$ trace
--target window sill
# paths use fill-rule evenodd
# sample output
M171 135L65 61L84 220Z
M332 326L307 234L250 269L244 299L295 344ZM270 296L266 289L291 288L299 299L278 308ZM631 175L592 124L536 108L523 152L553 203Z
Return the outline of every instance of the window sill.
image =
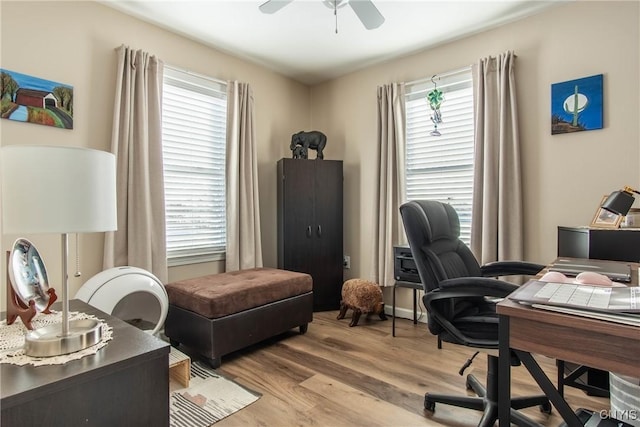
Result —
M211 254L194 256L188 256L172 258L168 259L167 263L168 267L182 266L187 265L193 264L197 264L209 262L222 261L226 259L226 253L219 253L215 254Z

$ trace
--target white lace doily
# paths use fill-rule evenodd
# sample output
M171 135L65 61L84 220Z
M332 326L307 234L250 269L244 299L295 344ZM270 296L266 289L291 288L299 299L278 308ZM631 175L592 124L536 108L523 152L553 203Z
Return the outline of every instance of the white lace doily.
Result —
M92 315L76 312L69 312L69 320L93 319L101 321L101 328L102 336L100 342L88 348L72 353L58 356L46 357L34 357L25 355L24 351L25 335L28 331L19 316L12 325L7 325L6 320L0 321L0 364L5 363L9 363L22 366L28 364L35 366L63 364L73 360L77 360L89 355L96 354L98 350L107 345L107 342L112 339L113 329L106 322ZM56 312L52 310L52 314L45 314L39 313L32 319L31 323L34 329L56 324L61 324L62 320L62 312Z

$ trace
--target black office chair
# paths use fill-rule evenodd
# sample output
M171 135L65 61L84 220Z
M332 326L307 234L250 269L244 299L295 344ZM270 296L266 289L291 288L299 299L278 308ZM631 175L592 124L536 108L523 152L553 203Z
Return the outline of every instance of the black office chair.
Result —
M543 265L517 261L494 262L481 267L470 250L459 238L460 228L458 216L454 208L445 203L427 200L404 203L400 210L409 243L425 293L423 299L427 312L429 330L443 341L481 349L498 349L498 317L495 310L495 300L506 296L518 286L492 277L518 275L535 275L542 269ZM467 388L474 391L479 397L465 396L453 396L425 393L425 409L434 412L436 403L443 403L485 412L478 426L493 426L498 416L497 402L498 392L498 356L488 354L487 389L472 375L468 375L466 381ZM545 396L512 398L511 403L511 420L518 425L537 425L516 410L539 405L542 412L551 413L551 405ZM511 364L516 365L520 362L513 356Z

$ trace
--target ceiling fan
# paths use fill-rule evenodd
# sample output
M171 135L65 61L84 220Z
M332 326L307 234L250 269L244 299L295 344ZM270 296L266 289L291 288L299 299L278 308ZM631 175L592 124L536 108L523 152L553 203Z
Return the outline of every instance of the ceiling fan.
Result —
M367 30L378 28L385 20L371 0L322 0L323 4L332 9L337 17L337 9L342 7L348 4L352 9L363 24ZM294 0L268 0L259 6L260 11L264 13L271 14L276 12Z

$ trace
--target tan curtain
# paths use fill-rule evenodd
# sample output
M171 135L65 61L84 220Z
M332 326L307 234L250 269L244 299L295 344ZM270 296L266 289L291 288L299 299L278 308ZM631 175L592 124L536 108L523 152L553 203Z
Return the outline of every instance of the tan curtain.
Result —
M374 222L373 245L373 281L382 286L392 286L394 282L394 265L393 246L407 243L400 217L399 208L405 196L405 171L404 167L405 145L405 88L404 83L394 83L378 87L377 97L378 107L377 151L376 156L377 175L379 178L375 193Z
M500 260L518 260L523 258L523 219L521 166L514 64L516 57L513 52L509 51L496 57L482 58L472 66L474 93L475 132L474 189L472 212L471 247L477 258L483 263Z
M257 145L254 118L254 102L252 90L248 84L235 81L228 84L228 113L226 167L227 227L226 272L263 266L261 243L261 235L258 186Z
M118 231L106 233L104 249L104 268L127 265L135 266L149 271L165 284L168 278L166 250L164 191L162 154L161 119L163 63L156 57L145 52L122 46L117 49L118 62L111 150L116 155L117 169L117 203Z

